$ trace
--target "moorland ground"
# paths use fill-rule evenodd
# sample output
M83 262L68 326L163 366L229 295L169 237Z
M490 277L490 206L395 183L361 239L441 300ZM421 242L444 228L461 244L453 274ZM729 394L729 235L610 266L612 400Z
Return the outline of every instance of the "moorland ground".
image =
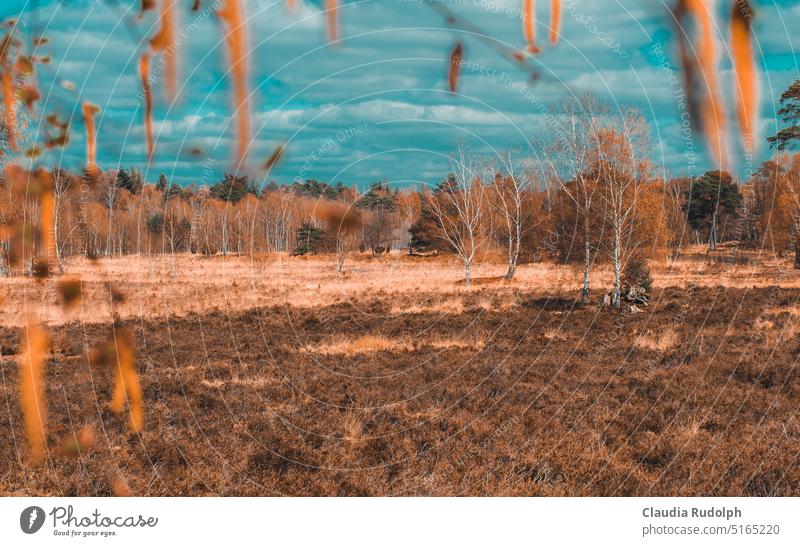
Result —
M576 305L581 272L568 266L524 264L512 282L500 280L502 263L482 265L471 288L459 283L458 265L449 258L354 257L338 275L330 257L291 258L284 255L245 257L159 256L69 262L66 274L84 281L80 308L67 313L60 307L56 279L1 278L0 375L3 409L0 413L0 493L7 495L105 495L119 492L119 481L134 495L797 495L800 491L797 358L800 353L800 274L786 261L760 256L707 256L694 251L675 260L653 264L654 285L651 304L639 311L602 309L596 304L611 284L610 271L596 268L591 306ZM29 464L18 395L18 361L25 317L33 311L52 330L53 346L45 377L49 419L47 463L39 467ZM130 433L123 418L108 411L113 370L90 363L89 353L123 324L132 333L144 392L145 425L142 433ZM92 447L67 456L61 447L88 423L97 431Z

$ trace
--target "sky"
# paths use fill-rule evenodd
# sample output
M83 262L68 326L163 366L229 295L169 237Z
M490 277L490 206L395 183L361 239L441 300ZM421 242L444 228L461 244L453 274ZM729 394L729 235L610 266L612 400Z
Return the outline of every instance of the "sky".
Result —
M475 153L490 156L512 149L519 155L540 153L535 145L548 137L548 122L562 100L592 90L615 108L637 107L651 124L651 161L660 175L699 175L711 166L702 140L683 129L679 69L667 4L659 0L563 0L562 38L555 47L547 43L550 1L536 1L538 35L544 50L530 61L540 75L535 82L471 33L449 27L440 15L420 0L346 0L340 9L341 42L328 44L320 0L298 0L295 10L287 9L283 0L244 0L250 49L248 73L252 127L248 161L239 174L249 174L260 184L272 179L281 184L309 178L364 187L383 179L398 187L437 183L449 170L449 156L461 141ZM176 0L179 14L179 95L170 102L155 57L154 72L156 154L148 163L144 133L144 114L136 62L158 27L156 11L138 17L139 0L3 0L0 17L15 17L28 45L37 35L49 38L36 54L52 56L51 64L38 66L36 77L43 97L36 105L37 116L56 112L73 124L68 147L49 151L31 163L77 169L86 163L85 138L79 105L86 100L101 107L97 117L98 165L104 169L137 167L152 182L162 173L176 183L210 185L235 168L235 136L229 67L221 26L209 0L202 0L200 12L190 12L190 0ZM779 94L798 78L797 31L800 26L800 0L755 0L755 50L760 72L759 148L752 159L746 158L737 140L732 67L726 43L729 2L717 1L719 81L730 116L732 169L742 178L771 154L763 142L780 127L776 114ZM516 48L524 48L519 0L441 0L446 5L500 43ZM465 45L464 65L457 94L447 91L447 55L458 40ZM281 143L287 144L283 160L268 173L259 167ZM36 136L40 120L33 118L30 131Z

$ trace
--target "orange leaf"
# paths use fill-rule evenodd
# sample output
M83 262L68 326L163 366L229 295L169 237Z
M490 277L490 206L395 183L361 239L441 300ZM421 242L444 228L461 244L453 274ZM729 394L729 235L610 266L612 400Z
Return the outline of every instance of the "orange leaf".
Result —
M176 30L176 18L174 10L174 4L175 0L162 0L161 6L160 17L161 27L159 31L150 41L150 46L153 51L163 53L164 57L167 93L170 99L173 101L176 95L177 83L177 70L176 55L177 55L175 38Z
M247 81L247 68L245 23L241 5L239 0L224 0L224 7L218 12L219 16L227 25L225 38L228 49L230 68L233 79L234 103L237 120L237 151L236 155L237 167L241 165L245 158L249 141L249 118Z
M458 42L454 47L450 55L450 60L448 76L448 84L451 92L455 92L457 89L458 81L460 73L463 56L463 46L461 42Z
M44 381L45 366L47 355L50 349L50 334L29 316L26 321L26 339L20 359L19 383L22 409L24 418L26 433L30 447L31 460L35 463L42 462L46 449L47 409L46 403Z
M536 44L536 32L535 28L536 24L535 17L535 4L534 0L523 0L523 12L522 16L524 37L526 42L528 51L534 54L541 52L539 48Z
M91 170L96 169L96 139L94 115L99 112L99 108L92 104L85 101L82 106L82 111L84 122L86 129L87 151L87 167Z
M339 4L338 0L326 0L325 4L327 13L327 24L329 41L334 42L339 40L339 29L338 12Z
M747 0L736 0L734 5L731 17L730 34L732 58L737 82L738 114L739 125L745 151L750 154L754 151L755 143L756 118L758 111L758 81L751 41L751 21L754 13Z
M558 42L560 30L561 22L561 0L552 0L551 20L550 37L550 42L555 45Z
M140 58L139 63L139 74L143 90L145 105L145 135L147 148L148 160L152 160L154 149L153 129L152 118L152 92L150 82L150 58L147 53L143 53Z
M130 424L133 431L137 432L141 431L143 424L142 393L138 375L136 371L135 360L131 335L126 328L116 328L113 339L108 342L108 348L115 356L116 370L114 388L110 407L113 412L120 413L124 410L126 401L128 402L130 415Z
M2 90L2 94L4 110L4 122L6 129L9 147L15 152L17 151L16 138L17 130L17 126L15 86L12 72L8 69L3 72L0 81L0 87Z

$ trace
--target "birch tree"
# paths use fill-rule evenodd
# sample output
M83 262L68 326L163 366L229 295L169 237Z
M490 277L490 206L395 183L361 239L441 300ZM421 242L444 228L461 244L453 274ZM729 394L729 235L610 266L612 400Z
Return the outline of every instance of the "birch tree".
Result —
M54 240L56 263L60 274L63 274L63 261L62 256L64 243L74 231L76 226L62 239L61 227L63 223L64 210L69 206L68 199L69 192L75 181L72 174L64 170L59 168L52 171L54 204Z
M501 227L501 235L505 242L507 261L507 271L504 276L508 281L514 278L518 262L523 238L528 230L532 227L525 215L525 201L529 200L533 170L516 167L511 152L507 152L501 157L498 168L492 169L497 173L492 188L492 192ZM506 171L507 175L498 174L502 171Z
M426 204L436 219L439 237L449 245L463 264L466 287L470 286L471 270L477 252L484 242L481 223L485 213L485 186L480 178L483 162L467 152L461 144L451 159L452 174L437 189Z
M581 236L582 258L582 274L581 303L585 305L589 302L593 231L592 215L596 199L596 185L591 174L592 162L598 141L598 132L608 108L590 93L576 99L562 102L558 115L551 118L547 130L551 135L551 140L545 146L542 158L543 170L550 173L551 180L562 190L574 206Z
M602 211L610 231L606 248L613 267L614 279L611 301L612 307L619 308L621 297L621 275L626 265L646 236L637 232L637 203L642 186L647 176L648 165L641 152L646 140L647 126L642 116L636 110L626 110L616 117L616 126L612 123L597 130L598 144L594 161L602 202Z

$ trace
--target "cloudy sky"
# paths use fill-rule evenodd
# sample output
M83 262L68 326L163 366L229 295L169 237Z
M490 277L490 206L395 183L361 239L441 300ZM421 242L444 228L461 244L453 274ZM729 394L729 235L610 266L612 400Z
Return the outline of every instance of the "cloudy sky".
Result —
M461 138L476 152L490 154L509 149L525 150L547 136L547 120L561 100L591 89L617 106L637 106L652 124L652 160L665 174L701 174L709 165L702 143L681 131L681 102L670 69L678 70L667 5L660 0L565 0L561 43L547 47L532 61L540 76L532 86L524 74L472 34L449 28L441 16L420 0L346 0L340 11L343 41L335 47L327 44L320 0L299 0L295 11L286 10L283 0L244 0L248 18L252 135L248 169L259 182L266 174L258 168L281 141L288 143L285 158L269 175L281 184L307 177L362 186L384 178L399 185L437 182L448 170L448 155ZM148 165L143 130L143 110L137 73L137 58L158 26L155 12L136 18L139 0L3 0L0 15L18 18L26 41L44 34L50 41L37 52L52 56L52 63L39 68L37 75L43 97L36 110L72 120L72 140L66 149L47 152L38 163L78 168L85 163L85 142L79 104L86 100L98 105L98 162L103 169L136 166L152 181L162 172L179 183L211 184L233 167L235 148L226 57L219 19L209 7L213 0L202 0L203 9L193 14L190 0L176 0L180 13L180 94L174 103L166 99L162 78L155 77L156 156ZM759 128L761 141L776 130L777 97L798 76L797 31L800 26L800 1L756 0L756 54L761 70L761 102ZM501 43L523 48L519 0L443 0L449 7ZM735 130L731 64L725 44L729 1L718 1L720 82ZM448 92L445 75L448 52L459 39L466 45L465 66L457 95ZM546 39L549 20L549 1L537 3L538 34ZM730 145L739 175L749 168L734 137ZM755 164L770 153L761 145Z

